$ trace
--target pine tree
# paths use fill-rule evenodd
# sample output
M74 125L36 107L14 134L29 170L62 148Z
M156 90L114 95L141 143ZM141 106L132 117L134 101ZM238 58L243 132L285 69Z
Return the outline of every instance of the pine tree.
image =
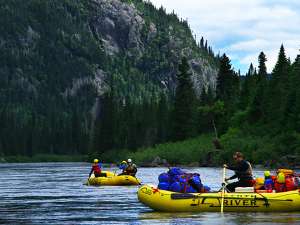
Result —
M251 92L251 80L253 79L254 69L252 62L249 67L248 71L242 81L241 88L240 102L239 105L241 109L245 109L248 106Z
M231 64L230 59L225 55L227 54L223 54L220 61L220 67L217 79L216 96L217 100L225 101L225 105L227 103L232 103L236 100L237 96L237 92L239 91L239 80L238 76L234 72L232 68L231 69Z
M285 54L285 51L283 45L281 45L279 53L277 62L273 70L268 93L268 117L270 121L271 122L275 124L276 123L283 123L282 119L287 100L288 80L289 64Z
M292 66L290 81L288 98L285 111L285 119L287 127L290 129L297 130L295 131L300 132L300 88L299 90L300 82L300 55L297 55L295 61Z
M200 48L203 49L204 47L204 39L202 35L200 42Z
M194 136L196 127L195 120L195 94L193 86L191 79L191 73L189 72L190 68L188 63L187 58L184 57L179 67L179 71L177 75L177 82L178 82L176 90L174 107L173 118L173 139L177 141L178 140L182 140Z
M230 118L238 107L239 99L240 86L239 82L239 78L237 74L235 73L231 67L230 59L224 54L222 55L220 62L220 67L217 79L216 96L216 100L217 100L222 104L224 104L224 108L225 112L222 121L219 122L219 133L222 133L226 131L229 125Z
M207 41L206 39L204 48L207 53L208 51L208 46Z
M287 75L288 69L289 64L285 54L284 46L282 45L281 45L279 53L277 62L272 72L272 84L275 86L281 83L282 82L286 83L287 79Z
M259 79L258 82L260 82L262 80L266 80L267 78L267 68L265 62L266 64L267 59L265 54L263 53L265 52L261 52L259 55L258 60L259 65L258 66L259 72L258 70L258 75Z
M266 97L267 83L267 68L265 64L267 60L265 54L261 52L258 58L259 68L258 72L257 87L254 91L254 95L253 99L250 103L249 112L249 120L252 122L257 122L263 119L264 119L266 108L266 101L267 95Z

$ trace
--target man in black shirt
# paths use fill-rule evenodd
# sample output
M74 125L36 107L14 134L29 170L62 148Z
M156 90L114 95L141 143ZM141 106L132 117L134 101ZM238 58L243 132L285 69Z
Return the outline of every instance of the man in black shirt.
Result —
M226 187L230 192L234 192L236 187L249 187L253 186L252 168L250 163L244 159L243 153L237 152L235 153L234 153L233 157L234 161L235 159L236 165L232 166L228 166L227 164L224 164L224 167L231 170L235 171L235 175L229 178L226 178L225 181L231 180L237 178L239 179L237 180L239 181L228 184Z

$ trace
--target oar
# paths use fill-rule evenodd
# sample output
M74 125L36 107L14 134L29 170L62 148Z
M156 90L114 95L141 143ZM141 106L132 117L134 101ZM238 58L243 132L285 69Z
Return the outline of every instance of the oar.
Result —
M222 196L221 203L221 213L223 213L224 205L224 201L225 187L225 180L226 172L226 168L224 165L223 169L223 173L222 184L222 189L221 198Z
M141 182L140 183L137 177L135 177L135 178L139 185L142 185Z
M86 185L89 186L90 185L89 180L90 176L87 181L88 182L86 182L82 185Z

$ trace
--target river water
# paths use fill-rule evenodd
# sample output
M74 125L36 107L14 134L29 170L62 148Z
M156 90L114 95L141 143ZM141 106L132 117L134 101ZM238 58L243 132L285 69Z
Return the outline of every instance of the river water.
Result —
M26 164L0 164L0 224L144 224L239 224L300 224L300 212L296 213L225 213L222 215L219 213L163 213L155 212L138 202L136 193L138 187L96 187L83 185L90 170L90 164L84 163L28 163ZM221 168L189 168L188 171L196 172L200 173L203 183L209 186L214 190L218 190L220 187L222 172ZM166 171L166 168L140 168L137 175L141 179L143 183L148 183L157 184L157 175ZM255 175L261 176L263 171L255 170ZM110 170L115 171L115 168L106 168Z

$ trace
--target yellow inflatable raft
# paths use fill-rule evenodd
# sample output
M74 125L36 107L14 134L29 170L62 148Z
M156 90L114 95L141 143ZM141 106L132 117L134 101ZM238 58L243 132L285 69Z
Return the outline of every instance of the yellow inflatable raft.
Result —
M144 185L138 189L138 199L145 205L157 211L174 212L193 212L197 211L202 212L202 211L209 212L219 212L221 205L221 192L203 193L177 193L158 189L152 185ZM224 200L224 211L237 212L264 212L287 211L300 211L300 190L291 191L278 193L225 193Z
M119 176L112 172L108 171L102 171L102 173L106 173L106 177L96 177L93 175L88 179L87 184L88 185L104 185L113 186L132 185L138 185L141 183L140 180L135 177L126 175L123 175Z

